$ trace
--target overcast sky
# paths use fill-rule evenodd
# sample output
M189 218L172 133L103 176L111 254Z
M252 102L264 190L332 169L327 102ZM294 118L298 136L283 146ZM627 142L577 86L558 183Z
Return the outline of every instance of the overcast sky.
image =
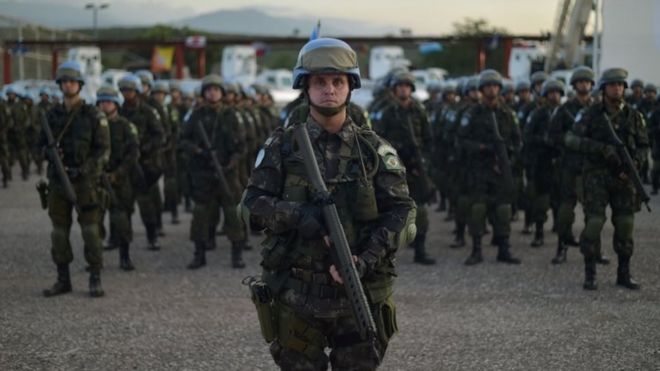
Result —
M246 7L260 8L274 14L306 15L312 18L335 17L367 20L372 23L411 29L416 35L446 34L452 30L452 24L467 17L488 19L492 24L505 28L514 34L537 34L542 31L549 31L552 27L557 6L557 0L375 0L307 0L303 1L293 0L103 0L0 0L0 9L3 2L45 2L50 4L58 2L71 6L82 6L90 2L109 2L114 13L121 9L126 11L127 17L134 18L138 13L145 22L162 22L179 19L221 9L232 9Z

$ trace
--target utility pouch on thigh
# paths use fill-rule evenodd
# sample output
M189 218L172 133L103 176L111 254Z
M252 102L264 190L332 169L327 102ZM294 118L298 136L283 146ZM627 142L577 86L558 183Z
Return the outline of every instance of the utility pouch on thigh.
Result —
M273 296L269 287L261 280L251 276L250 276L243 279L243 284L248 286L251 294L251 298L256 308L261 331L264 340L268 343L272 342L275 338L277 333Z
M389 341L398 330L396 315L396 308L391 298L380 304L374 312L375 320L379 339L385 343L389 342Z

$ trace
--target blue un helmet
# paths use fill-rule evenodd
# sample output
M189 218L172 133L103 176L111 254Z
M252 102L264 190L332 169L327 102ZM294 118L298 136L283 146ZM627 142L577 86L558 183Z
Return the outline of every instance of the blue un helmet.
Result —
M154 85L154 79L153 75L150 71L146 70L139 70L135 72L135 75L140 79L143 86L147 85L151 87Z
M128 74L122 77L118 83L119 91L127 89L135 90L138 94L142 92L142 86L141 81L139 77L133 74Z
M66 61L59 65L56 71L56 83L59 84L63 80L71 80L78 81L82 85L84 84L84 80L82 74L82 69L80 64L76 61Z
M111 86L104 86L99 88L96 94L96 102L98 103L104 101L110 101L118 104L116 105L121 107L122 103L119 92Z
M332 38L319 38L310 41L302 47L299 53L296 65L293 71L293 89L300 89L304 88L304 79L311 74L334 73L344 73L348 75L351 89L361 88L360 71L358 65L357 56L354 50L345 42L341 40Z

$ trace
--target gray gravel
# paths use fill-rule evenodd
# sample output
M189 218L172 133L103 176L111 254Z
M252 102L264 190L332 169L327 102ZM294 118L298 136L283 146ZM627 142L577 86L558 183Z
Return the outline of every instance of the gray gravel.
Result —
M51 299L42 298L41 290L52 285L56 273L49 254L50 223L45 212L39 208L33 177L29 182L14 181L9 189L0 191L0 370L275 370L266 345L260 338L255 311L240 280L246 275L258 273L259 249L245 254L249 268L239 272L229 268L229 245L221 236L218 249L208 254L208 267L194 272L184 269L192 255L192 245L187 239L190 214L183 214L183 223L173 227L165 215L167 237L162 240L162 252L146 251L145 234L138 217L134 216L135 238L133 254L136 271L128 273L118 270L117 251L105 252L106 266L102 278L107 297L94 300L87 297L87 278L79 230L76 226L72 232L75 258L72 268L74 293ZM548 232L545 248L529 248L530 237L520 235L521 222L513 224L513 252L524 260L522 266L505 266L494 262L496 248L485 247L485 263L473 268L461 264L470 251L448 249L452 224L443 222L444 215L431 211L432 227L428 243L430 253L439 259L439 264L428 268L412 264L412 250L401 251L396 294L400 332L392 341L381 370L608 370L660 370L660 287L658 281L658 214L638 213L636 229L636 251L631 268L643 287L638 293L615 287L616 266L599 267L599 291L582 291L582 264L578 248L569 250L569 264L557 267L550 264L557 238ZM604 250L612 259L611 242L612 229L609 222L603 235ZM652 207L660 213L660 203L655 198Z

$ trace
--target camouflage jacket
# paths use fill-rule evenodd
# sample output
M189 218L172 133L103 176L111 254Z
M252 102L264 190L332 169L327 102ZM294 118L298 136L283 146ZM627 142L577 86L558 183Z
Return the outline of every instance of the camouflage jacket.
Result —
M395 274L394 259L402 237L411 238L414 231L415 204L409 196L405 176L405 170L394 148L370 130L356 126L349 118L340 132L331 135L309 117L306 123L310 137L321 173L336 205L349 244L355 255L361 257L366 264L366 274L363 279L367 288L377 286L390 285ZM263 244L263 255L264 278L276 287L289 276L292 267L327 274L331 261L328 248L323 240L305 240L298 236L297 227L300 217L299 206L315 202L315 192L308 179L301 154L297 151L293 133L295 128L279 128L266 142L257 158L257 162L244 197L244 204L250 212L250 223L257 228L266 228L269 236Z
M621 169L610 169L607 161L605 152L608 145L614 145L614 140L607 127L606 115L610 120L617 135L625 145L632 159L636 162L638 167L643 163L649 143L645 121L641 114L626 103L622 103L615 112L609 113L604 102L593 105L579 113L572 131L579 137L579 150L585 155L584 159L583 170L586 173L590 171L607 169L619 171Z

